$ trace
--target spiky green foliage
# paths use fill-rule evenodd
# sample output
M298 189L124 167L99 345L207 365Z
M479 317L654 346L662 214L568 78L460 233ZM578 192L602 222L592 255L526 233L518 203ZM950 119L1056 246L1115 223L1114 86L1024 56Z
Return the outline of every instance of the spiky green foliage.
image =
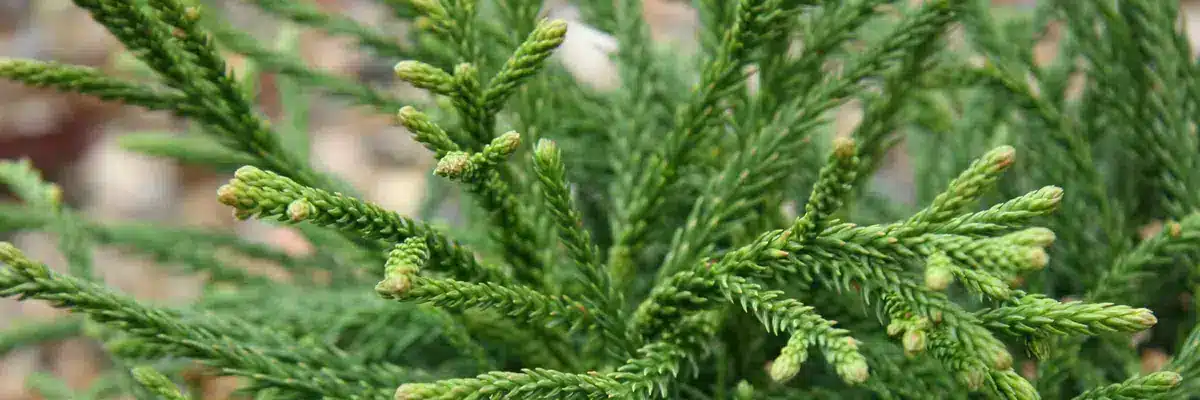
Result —
M164 399L171 400L184 400L186 399L169 379L153 369L148 367L138 367L131 371L135 380L149 391Z
M639 1L579 1L585 22L616 37L620 88L601 90L577 81L554 56L572 24L540 18L540 0L382 0L406 29L404 41L343 16L326 14L302 2L259 0L252 3L288 22L279 44L265 45L222 23L219 15L184 0L75 0L124 44L158 80L150 84L106 76L95 69L36 60L0 60L0 76L29 85L75 92L173 114L193 124L186 134L143 133L122 139L126 148L233 173L215 196L239 219L255 218L297 229L316 246L312 255L294 256L228 233L131 223L99 223L61 203L61 193L23 162L0 163L0 177L20 202L0 205L0 228L57 233L70 272L55 272L7 243L0 246L0 296L43 301L83 316L19 326L0 335L0 351L84 334L104 343L115 371L88 393L77 393L42 374L29 384L47 398L98 398L123 392L142 398L183 398L169 361L182 358L206 364L214 374L240 377L254 398L436 399L1067 398L1183 398L1200 384L1200 329L1179 296L1191 293L1200 254L1200 168L1195 122L1200 103L1200 73L1176 22L1178 7L1164 1L1046 1L1034 13L1000 15L980 0L887 1L698 0L700 49L694 58L653 43ZM465 222L453 224L401 215L361 199L352 188L308 163L309 93L331 96L392 117L432 154L435 182L429 205L460 194ZM89 253L96 245L115 246L208 278L205 294L191 305L167 307L138 301L94 281ZM373 55L394 61L396 79L431 94L434 101L410 99L307 67L296 55L295 32L302 27L354 39ZM273 125L253 106L258 72L278 73L285 114ZM911 164L916 201L887 191L875 174L897 156ZM860 105L864 118L846 135L831 130L834 111ZM1151 348L1174 356L1164 371L1141 371L1139 354ZM1035 58L1034 45L1061 26L1053 61ZM222 50L244 54L252 65L240 78L226 68ZM252 273L250 263L281 266L286 280Z

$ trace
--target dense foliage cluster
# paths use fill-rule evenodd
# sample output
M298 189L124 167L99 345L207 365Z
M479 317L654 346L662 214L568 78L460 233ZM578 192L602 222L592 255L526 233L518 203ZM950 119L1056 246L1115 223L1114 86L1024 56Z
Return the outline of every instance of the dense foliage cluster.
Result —
M23 161L0 164L0 178L22 202L0 205L0 229L54 232L71 268L56 272L7 243L0 246L0 295L43 301L80 316L0 333L0 350L82 334L103 342L114 367L103 388L62 398L132 394L139 398L189 398L168 378L190 363L202 363L213 374L241 377L251 398L446 399L686 398L691 399L824 398L1185 398L1200 382L1200 339L1191 302L1200 251L1199 73L1173 2L1157 0L1043 0L1034 12L1000 15L983 0L695 0L702 23L697 54L682 54L652 42L640 1L579 1L584 22L617 38L621 87L611 90L585 85L552 57L572 25L545 18L541 0L385 0L404 39L294 0L253 0L257 6L297 26L349 37L379 58L395 61L395 77L432 95L414 100L305 66L296 55L294 37L268 46L225 24L209 7L186 0L74 0L125 45L157 81L139 82L53 61L0 60L0 77L35 86L81 93L175 115L194 124L189 135L130 135L122 142L131 149L233 173L215 197L238 217L293 226L316 246L312 255L295 256L224 232L130 223L99 223L63 205L60 192ZM437 161L425 215L403 216L361 199L353 187L309 164L308 93L332 96L395 118ZM187 307L153 305L118 293L98 281L89 255L94 246L116 246L207 277L208 291ZM893 157L910 160L916 201L883 191L875 173ZM278 73L285 114L270 124L256 106L255 71ZM846 135L833 130L832 113L849 106L862 107L862 120ZM1161 370L1143 370L1139 354L1150 347L1173 356ZM253 60L250 76L234 77L223 57L232 51ZM287 280L252 273L246 263L267 262L287 270ZM450 224L437 217L449 204L468 219ZM1034 52L1037 44L1056 46L1050 60Z

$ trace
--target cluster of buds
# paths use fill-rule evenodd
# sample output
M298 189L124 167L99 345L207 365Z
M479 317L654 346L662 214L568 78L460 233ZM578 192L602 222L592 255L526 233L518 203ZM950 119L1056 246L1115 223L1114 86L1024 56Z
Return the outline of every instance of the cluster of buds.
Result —
M928 330L932 325L929 319L922 317L917 318L895 319L886 327L887 334L894 337L900 335L902 345L906 355L911 357L921 353L926 349L928 340Z
M385 267L385 278L375 286L376 292L385 298L396 298L402 296L412 288L414 278L429 257L427 246L424 238L414 236L397 245L389 254Z

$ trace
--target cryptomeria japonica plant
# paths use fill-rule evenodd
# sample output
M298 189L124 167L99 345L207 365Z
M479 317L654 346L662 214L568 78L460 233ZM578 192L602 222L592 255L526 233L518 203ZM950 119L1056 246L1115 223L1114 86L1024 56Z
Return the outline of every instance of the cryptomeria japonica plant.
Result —
M189 398L171 382L182 360L202 363L213 374L240 377L251 398L450 399L686 398L693 399L820 398L1184 398L1200 380L1200 336L1191 307L1178 299L1193 291L1200 240L1198 140L1200 77L1174 3L1156 0L1044 1L1032 13L997 16L983 0L886 1L697 0L699 52L683 55L652 42L639 1L578 1L585 23L614 37L621 84L613 90L583 84L552 56L573 25L545 18L540 0L383 0L406 30L403 40L298 1L254 0L256 5L293 23L351 38L378 57L395 60L395 76L432 96L414 100L306 67L287 45L263 45L187 0L74 0L125 45L158 80L152 84L107 76L91 68L34 60L3 60L0 74L8 79L172 113L194 124L191 136L128 136L123 143L133 149L233 173L215 197L238 217L292 226L316 246L312 255L293 256L225 232L98 222L61 204L61 193L24 162L5 162L0 175L22 202L0 207L0 228L57 233L70 271L57 273L8 244L0 245L0 294L17 299L46 301L82 317L26 326L0 336L5 349L82 334L104 343L122 387L139 398ZM437 161L429 210L458 197L465 222L401 215L361 199L354 188L309 164L304 92L333 96L395 118ZM100 245L120 246L208 276L210 290L187 307L153 305L98 284L88 252ZM285 116L272 125L256 108L254 87L225 67L228 51L248 56L256 70L278 72ZM915 202L883 191L876 174L891 156L911 160ZM860 106L862 119L845 135L830 124L834 111ZM271 262L290 272L286 281L256 274L241 266L250 260ZM1159 348L1173 357L1161 370L1142 370L1140 353ZM1056 44L1053 60L1034 56L1037 43Z

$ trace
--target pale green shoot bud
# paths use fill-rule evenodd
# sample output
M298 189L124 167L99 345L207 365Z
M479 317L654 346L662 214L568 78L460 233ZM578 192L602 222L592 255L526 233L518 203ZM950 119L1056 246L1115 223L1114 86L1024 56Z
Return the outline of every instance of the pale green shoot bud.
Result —
M741 380L737 385L734 390L734 395L735 399L740 400L750 400L755 398L755 391L754 386L745 380Z
M237 169L234 174L234 178L227 184L232 186L238 196L246 196L245 192L247 188L258 187L272 187L282 178L277 174L263 170L250 164ZM221 191L219 188L218 192L219 198L221 195Z
M939 264L928 264L925 270L925 286L931 290L940 291L946 289L954 280L954 276L952 271L948 266Z
M388 275L384 280L380 281L375 287L376 292L383 297L399 297L405 295L412 286L412 276L405 274Z
M1140 308L1134 311L1128 318L1128 320L1137 326L1135 330L1142 330L1147 329L1157 324L1157 318L1150 309Z
M829 156L827 161L818 174L817 181L814 185L808 201L805 206L805 213L793 223L791 230L808 238L815 237L836 211L841 208L857 176L858 162L854 140L847 138L839 137L834 139L833 150Z
M394 400L416 400L429 398L438 394L435 384L425 383L409 383L399 386L394 394Z
M454 179L460 177L469 173L473 168L470 155L465 152L457 151L449 153L438 161L434 171L436 175Z
M427 148L434 152L436 157L440 159L450 152L459 150L458 145L450 139L449 134L436 124L425 114L410 106L404 106L397 112L397 121L413 135L415 140L421 143Z
M1182 233L1182 225L1176 221L1168 222L1164 228L1165 232L1172 238L1179 238Z
M927 333L923 330L916 329L907 331L902 339L902 343L905 353L910 356L922 353L926 349L927 341Z
M799 371L802 365L808 356L807 347L809 343L801 337L794 336L782 350L780 354L772 363L768 372L773 381L780 382L785 382L793 378Z
M198 6L188 6L185 9L184 17L191 21L198 21L202 16L202 9Z
M287 208L287 213L292 222L298 222L306 219L317 211L312 203L305 199L297 199L289 204Z
M255 180L261 176L263 171L255 166L247 165L237 169L234 174L234 178L240 180L249 182Z
M984 156L997 172L1007 168L1013 164L1015 160L1015 148L1009 145L1005 145L993 149Z
M770 378L778 383L786 382L793 378L800 370L800 364L794 361L794 359L790 357L781 356L773 361L769 371Z
M1001 146L990 151L975 161L952 181L945 191L937 196L930 206L910 218L907 223L916 226L922 226L922 230L929 229L930 225L922 224L939 224L952 218L962 211L981 196L985 190L993 185L1003 171L1012 165L1015 159L1015 150L1010 146Z
M217 191L217 198L220 203L229 206L236 207L239 203L238 189L231 183L220 186Z
M1172 371L1160 371L1146 376L1144 379L1146 383L1146 386L1153 386L1169 388L1173 388L1179 385L1182 381L1182 377L1179 373Z
M833 142L833 154L836 158L846 160L855 156L855 147L856 145L853 139L842 137L836 137Z
M62 188L58 184L49 183L46 188L47 194L47 198L51 204L57 206L62 204L63 192Z
M401 297L411 289L416 275L428 259L428 248L423 237L413 236L396 245L389 254L385 266L385 279L378 283L375 288L376 292L383 297Z
M965 371L961 371L956 374L959 381L967 387L967 389L973 392L981 389L986 378L986 371L975 369Z
M428 259L428 248L423 237L414 236L406 239L401 243L396 245L388 254L388 258L385 264L385 272L388 276L395 275L409 275L418 273L420 269Z
M1049 257L1045 249L1040 247L1033 247L1024 253L1022 258L1020 258L1018 262L1022 265L1033 270L1039 270L1045 267L1048 263Z
M791 254L785 250L775 249L765 249L760 255L765 259L782 259L787 257Z
M505 157L515 152L519 147L521 142L519 133L513 131L508 131L493 140L485 151L491 150L497 154Z
M561 156L556 143L551 140L541 138L535 146L535 157L548 161L543 164L558 164L558 161Z
M936 252L927 259L925 270L925 283L926 287L932 290L944 290L954 280L953 269L954 268L953 261L943 252Z
M1011 353L1007 349L1001 348L997 348L993 350L992 359L992 367L998 370L1003 370L1011 368L1013 364L1013 359Z
M836 369L840 377L847 383L853 385L859 384L865 382L869 377L869 367L864 358L854 358L844 363L839 363Z
M473 64L469 63L460 63L455 66L454 72L453 76L458 79L477 79L478 70Z
M541 24L536 28L537 36L539 37L554 38L564 38L568 27L568 25L566 21L555 19Z
M542 20L516 50L490 82L484 96L484 105L486 109L496 111L500 109L507 98L515 93L521 82L537 73L542 67L545 61L552 53L565 39L567 28L567 23L560 20L547 21Z
M1048 213L1057 210L1060 205L1065 192L1061 187L1055 186L1045 186L1020 198L1020 206L1012 208L1016 209L1025 210L1040 213Z
M413 24L416 29L420 31L433 31L438 28L437 24L432 18L425 16L420 16L414 19Z
M428 117L411 106L404 106L397 112L397 119L402 125L410 130L414 130L414 126L423 122L428 122Z
M10 243L6 242L0 242L0 261L24 275L40 278L46 278L50 276L50 272L44 264L34 262L28 259L23 252Z
M1034 227L1015 232L1004 236L1005 239L1016 245L1029 246L1046 247L1053 243L1056 237L1053 231L1046 228L1038 227Z
M438 0L410 0L410 3L417 11L425 16L435 19L444 19L447 13Z
M450 74L432 65L418 61L409 60L399 62L395 65L394 70L396 77L418 88L428 90L437 94L444 95L451 93L454 89L454 79Z
M160 373L148 367L138 367L131 370L131 374L138 383L148 390L154 393L159 397L169 400L182 400L187 399L179 391L175 384Z

